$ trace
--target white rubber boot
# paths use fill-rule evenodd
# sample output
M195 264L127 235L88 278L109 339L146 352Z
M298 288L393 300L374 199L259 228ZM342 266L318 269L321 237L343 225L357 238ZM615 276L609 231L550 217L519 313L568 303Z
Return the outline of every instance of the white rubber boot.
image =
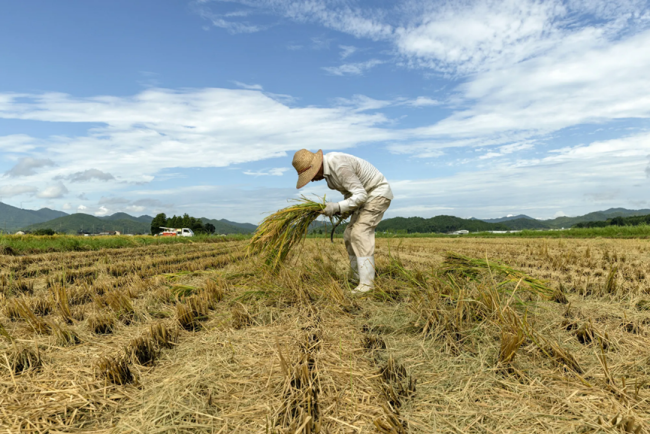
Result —
M350 263L350 268L349 279L354 282L357 283L359 282L359 274L358 261L356 256L349 255Z
M374 288L375 266L374 255L369 257L359 257L357 258L359 273L360 282L358 286L353 290L352 289L352 294L360 294L368 292Z

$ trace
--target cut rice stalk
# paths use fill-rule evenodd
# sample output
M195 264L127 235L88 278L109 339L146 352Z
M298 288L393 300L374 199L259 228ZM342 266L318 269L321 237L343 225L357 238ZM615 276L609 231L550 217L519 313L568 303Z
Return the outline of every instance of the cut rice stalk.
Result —
M295 204L280 210L264 219L250 241L248 249L248 253L262 253L266 263L274 270L285 260L292 248L303 240L308 231L311 224L321 215L326 203L324 197L320 203L304 197L297 199Z
M444 272L458 274L471 278L475 278L482 273L486 271L495 274L500 274L505 276L506 280L500 283L499 286L514 282L526 287L532 292L545 297L551 297L554 292L544 281L535 278L521 271L508 266L499 262L482 259L468 257L454 252L446 252L443 268Z

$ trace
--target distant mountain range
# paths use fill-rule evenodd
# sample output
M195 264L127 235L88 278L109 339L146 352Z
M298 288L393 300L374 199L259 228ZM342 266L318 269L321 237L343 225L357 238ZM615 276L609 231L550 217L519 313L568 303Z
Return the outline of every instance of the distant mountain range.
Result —
M59 211L52 210L48 208L43 208L39 210L27 210L11 206L0 202L0 230L13 232L27 225L43 222L67 215L66 213Z
M501 223L507 226L511 230L536 229L552 229L569 228L578 223L584 222L603 221L616 217L626 217L644 215L650 214L650 209L630 210L623 208L611 208L604 211L598 211L575 217L558 217L553 219L543 220L538 220L523 214L490 219L473 219L483 221L489 223Z
M81 213L70 214L45 208L36 211L17 208L0 202L0 230L11 232L21 230L32 231L38 229L52 229L58 232L63 232L73 234L83 231L94 233L119 231L123 233L140 234L149 234L152 217L147 215L136 217L123 212L119 212L109 216L98 217ZM215 233L222 234L245 233L253 233L257 228L254 224L233 222L225 219L210 219L201 217L203 223L212 223L215 227Z
M505 217L488 219L464 219L452 216L438 216L427 219L419 217L402 218L398 217L383 220L378 227L377 231L390 231L416 233L439 232L448 232L465 229L471 231L546 229L570 228L578 223L604 221L616 217L627 217L643 215L650 215L650 209L631 210L623 208L611 208L603 211L598 211L575 217L561 217L545 220L538 220L524 214L510 215ZM146 215L137 217L121 212L108 216L98 217L82 213L70 214L45 208L34 210L21 209L0 202L0 230L11 232L19 230L53 229L58 232L77 233L81 230L93 233L115 231L137 234L148 234L153 217ZM240 223L222 219L210 219L203 217L201 222L214 224L217 234L251 233L258 227L249 223ZM315 223L312 230L318 230L321 224ZM337 231L343 230L346 225L342 225Z

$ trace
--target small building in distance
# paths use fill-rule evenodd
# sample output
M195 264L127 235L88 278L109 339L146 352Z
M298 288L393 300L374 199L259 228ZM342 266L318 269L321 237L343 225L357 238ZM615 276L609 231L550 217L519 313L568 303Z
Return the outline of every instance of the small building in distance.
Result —
M459 230L451 233L453 235L460 235L469 234L469 230Z

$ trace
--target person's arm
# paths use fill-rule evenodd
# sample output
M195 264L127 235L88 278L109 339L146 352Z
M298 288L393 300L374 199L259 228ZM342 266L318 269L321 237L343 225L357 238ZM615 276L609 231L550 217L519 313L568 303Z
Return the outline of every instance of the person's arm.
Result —
M368 194L353 169L346 165L341 165L337 171L337 176L342 185L350 194L348 198L340 202L339 203L341 215L350 212L363 205L367 200Z

